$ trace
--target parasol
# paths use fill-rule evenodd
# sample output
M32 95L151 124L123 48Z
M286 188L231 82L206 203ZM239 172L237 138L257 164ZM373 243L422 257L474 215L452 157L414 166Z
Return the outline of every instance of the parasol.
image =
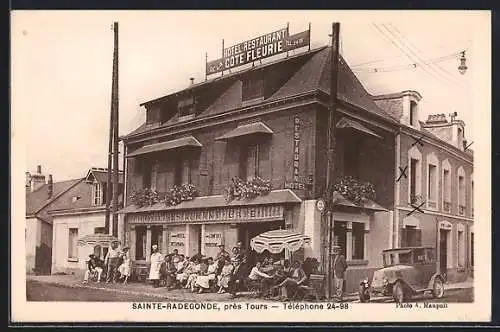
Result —
M295 252L301 248L305 245L310 245L311 241L310 237L294 231L292 230L273 230L261 234L251 239L250 245L255 252L261 253L266 250L273 254L277 254L281 252L285 249L291 252Z
M97 234L92 234L86 235L78 239L78 245L82 246L89 245L93 245L110 246L112 242L116 242L120 243L120 240L118 238L111 235L99 233Z

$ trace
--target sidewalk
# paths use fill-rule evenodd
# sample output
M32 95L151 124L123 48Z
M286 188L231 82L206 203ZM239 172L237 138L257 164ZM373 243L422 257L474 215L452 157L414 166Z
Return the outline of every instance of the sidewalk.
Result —
M177 289L168 291L164 288L153 288L151 285L139 283L131 283L124 285L120 283L112 284L90 282L84 285L81 280L73 275L60 275L40 276L28 275L26 281L32 281L51 284L63 287L76 288L99 289L104 291L134 295L138 296L138 300L145 295L158 298L158 300L169 300L183 302L208 301L233 301L276 302L274 301L251 297L249 292L241 292L237 298L233 300L230 294L205 293L197 294L185 289ZM473 280L472 278L464 282L456 283L445 283L445 290L455 290L473 288ZM344 300L349 302L358 301L358 296L356 292L352 294L345 294Z

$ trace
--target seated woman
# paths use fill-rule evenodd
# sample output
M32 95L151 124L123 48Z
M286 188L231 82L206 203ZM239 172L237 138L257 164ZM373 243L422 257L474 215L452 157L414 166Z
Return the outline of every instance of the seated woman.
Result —
M195 257L195 264L194 268L192 272L189 276L187 280L185 288L190 289L193 293L194 291L196 279L202 270L202 266L203 266L202 262L200 261Z
M123 284L127 284L129 276L130 276L131 272L131 261L129 253L129 247L124 247L122 250L121 259L122 257L122 263L119 267L118 270L120 274L120 278L123 278Z
M219 291L216 293L221 294L227 292L227 291L229 287L229 282L231 278L234 267L231 263L230 259L226 259L225 261L224 259L224 265L219 276L218 277L218 281L217 285L219 286Z
M289 299L289 294L295 290L296 290L299 285L304 285L307 280L307 277L301 266L300 262L296 261L293 264L293 269L290 277L288 277L279 284L274 287L281 288L282 295L285 299Z
M210 289L210 282L216 278L216 274L218 265L210 256L207 260L208 267L206 273L204 274L200 273L196 279L195 286L199 288L198 294L199 293L203 293L205 290Z
M187 282L191 274L195 273L197 264L196 260L192 257L188 262L187 266L184 268L182 272L178 272L177 275L177 280L182 287L187 288Z

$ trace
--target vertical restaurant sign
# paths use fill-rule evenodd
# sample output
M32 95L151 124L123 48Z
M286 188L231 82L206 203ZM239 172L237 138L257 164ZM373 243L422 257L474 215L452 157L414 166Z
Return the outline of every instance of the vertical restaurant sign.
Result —
M310 46L310 29L293 35L289 35L288 27L240 43L223 49L223 57L206 63L206 74L208 75L217 73L246 64L306 46Z
M293 171L292 182L285 182L285 189L298 189L300 190L305 189L305 186L299 175L299 159L300 151L299 147L300 143L300 120L299 116L294 116L294 123L293 146Z

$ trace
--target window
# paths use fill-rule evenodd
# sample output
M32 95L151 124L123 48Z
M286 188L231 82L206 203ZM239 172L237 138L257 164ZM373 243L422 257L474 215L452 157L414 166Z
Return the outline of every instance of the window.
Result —
M192 165L192 159L187 157L184 157L180 154L175 162L174 179L174 185L190 184L192 181L191 175Z
M435 153L428 154L426 159L427 161L427 198L426 200L428 208L436 210L437 209L438 183L439 179L438 178L438 166L439 162L437 158Z
M465 176L464 171L462 167L460 167L458 171L458 194L457 192L458 199L458 208L459 206L458 212L461 216L465 214L465 201L466 203L465 196Z
M416 202L417 194L417 173L419 161L416 159L411 158L411 163L410 170L411 168L410 183L410 198L412 203Z
M410 101L410 115L409 113L410 119L410 125L413 126L417 126L418 118L417 107L417 103L414 101Z
M248 180L259 176L259 144L251 144L253 145L242 146L240 150L240 167L239 174L240 178L244 180Z
M196 103L194 97L191 97L186 99L179 101L178 105L179 117L184 117L188 116L196 114L195 113L195 107Z
M145 260L146 258L146 227L144 226L137 226L135 227L136 233L136 248L135 252L136 256L135 259L138 260Z
M93 254L97 257L101 259L101 258L105 258L101 256L102 247L99 245L95 245L97 246L94 246Z
M333 241L334 239L334 245L339 246L340 246L341 253L348 261L350 258L346 256L347 233L346 228L346 222L339 221L335 221L334 224L334 236Z
M470 195L470 199L471 215L473 218L474 214L474 185L473 176L471 173L471 182Z
M68 260L75 261L79 260L78 259L78 248L77 244L78 238L78 228L69 228L68 245Z
M95 228L94 229L94 234L105 234L105 227L97 227Z
M262 73L263 72L260 71L249 74L243 82L242 89L242 100L245 101L257 99L263 97L264 86L264 82L262 77Z
M345 145L344 152L344 174L347 176L351 176L357 179L359 178L359 163L361 143L362 139L360 135L348 134L344 141L349 143Z
M141 160L141 165L143 180L143 188L151 188L152 182L152 178L153 166L151 161L147 160Z
M459 228L458 231L457 238L458 246L457 250L458 256L458 266L460 267L464 267L465 263L465 250L464 252L465 246L464 232L463 228Z
M463 150L464 149L463 142L464 137L463 134L463 130L460 128L458 128L457 135L457 143L459 148Z
M422 172L422 168L421 163L422 157L421 153L416 146L412 146L408 152L408 168L409 166L408 175L409 176L408 183L409 188L408 191L408 202L411 204L418 204L421 200Z
M428 180L428 199L432 201L436 201L436 192L435 188L437 183L437 167L434 165L429 164L431 165L428 165L428 173L429 171Z
M420 246L421 244L421 230L416 227L418 226L407 225L403 228L402 233L402 242L404 246L409 247L413 247Z
M94 182L93 184L92 199L92 203L94 206L98 206L103 204L103 192L101 184L98 182Z
M450 163L446 160L445 160L442 165L443 171L443 181L442 188L443 204L443 211L450 213L451 211L451 168Z
M362 223L353 222L352 225L352 259L357 259L361 260L364 259L364 245L365 247L364 239L364 235L365 233L364 228L364 224Z
M472 231L471 236L471 241L470 252L471 258L470 260L472 268L474 265L474 234Z

